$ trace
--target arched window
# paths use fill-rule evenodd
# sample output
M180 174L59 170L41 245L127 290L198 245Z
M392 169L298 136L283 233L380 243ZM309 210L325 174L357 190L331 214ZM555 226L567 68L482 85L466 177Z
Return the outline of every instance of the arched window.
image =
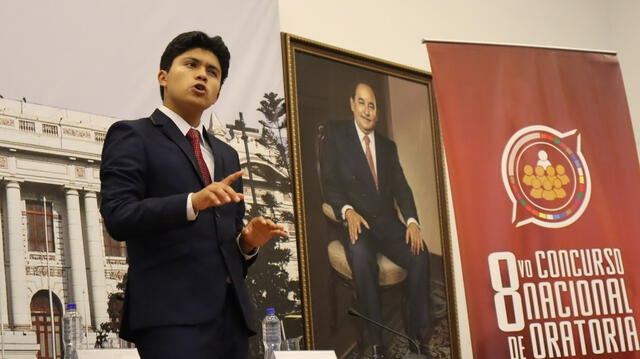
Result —
M63 357L62 348L63 347L61 334L62 312L62 306L60 301L56 295L52 293L53 305L53 312L54 324L52 329L51 318L51 309L49 301L49 294L47 290L40 290L32 298L30 307L33 327L36 331L37 341L40 347L37 356L38 359L58 359ZM56 354L55 358L53 356L53 333L55 330L55 342Z

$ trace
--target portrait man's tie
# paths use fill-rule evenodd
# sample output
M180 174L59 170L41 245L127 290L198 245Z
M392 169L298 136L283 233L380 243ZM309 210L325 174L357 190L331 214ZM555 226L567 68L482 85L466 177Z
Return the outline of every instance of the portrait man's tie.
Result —
M364 139L365 145L365 153L368 164L375 183L376 189L380 190L379 189L377 176L375 168L372 154L370 148L370 140L368 135L365 135L363 141Z

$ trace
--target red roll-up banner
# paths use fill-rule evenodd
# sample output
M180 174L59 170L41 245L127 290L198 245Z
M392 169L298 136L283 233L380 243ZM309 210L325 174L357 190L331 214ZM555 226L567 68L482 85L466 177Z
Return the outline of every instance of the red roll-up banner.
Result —
M595 52L513 46L428 42L427 46L434 78L440 124L443 136L455 213L474 358L640 358L638 331L640 302L640 170L619 63L615 55Z

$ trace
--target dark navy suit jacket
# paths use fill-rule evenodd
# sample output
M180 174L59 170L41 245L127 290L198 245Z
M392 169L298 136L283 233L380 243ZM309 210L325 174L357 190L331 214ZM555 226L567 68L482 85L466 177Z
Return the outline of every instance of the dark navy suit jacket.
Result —
M398 218L396 204L405 220L411 218L417 219L417 212L412 192L407 182L400 164L396 145L392 140L375 132L376 162L379 190L377 190L353 120L327 122L325 129L326 137L322 159L322 181L325 201L332 206L336 217L341 218L341 210L347 204L352 206L372 226L379 222Z
M212 321L222 314L227 287L226 278L230 278L240 303L248 331L254 333L254 311L244 281L248 267L256 258L246 261L239 249L236 240L243 226L244 202L229 204L200 211L195 221L188 221L186 217L187 194L201 190L204 186L192 148L173 121L157 109L150 117L132 121L120 121L110 127L104 143L100 176L101 182L101 211L107 230L113 238L119 241L126 241L129 267L120 337L134 342L137 330L159 326L200 324ZM238 154L234 149L205 131L203 135L212 149L215 163L214 181L219 181L240 169ZM236 192L243 193L241 178L232 185Z

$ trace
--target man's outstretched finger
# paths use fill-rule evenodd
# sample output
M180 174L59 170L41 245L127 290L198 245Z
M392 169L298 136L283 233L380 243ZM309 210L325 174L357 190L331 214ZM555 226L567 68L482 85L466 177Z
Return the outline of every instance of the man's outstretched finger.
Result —
M267 219L265 223L268 228L275 228L279 226L276 223L269 219Z
M244 173L243 169L238 171L228 176L221 181L221 182L226 184L229 185L236 181L237 179L241 178Z
M357 237L357 231L355 226L354 225L350 225L349 228L349 233L352 244L355 244Z
M287 237L288 235L288 233L284 231L280 230L272 230L271 232L270 230L269 236L272 237L278 236L283 237Z
M370 227L368 223L365 219L361 217L361 221L364 226L368 229L370 229Z

